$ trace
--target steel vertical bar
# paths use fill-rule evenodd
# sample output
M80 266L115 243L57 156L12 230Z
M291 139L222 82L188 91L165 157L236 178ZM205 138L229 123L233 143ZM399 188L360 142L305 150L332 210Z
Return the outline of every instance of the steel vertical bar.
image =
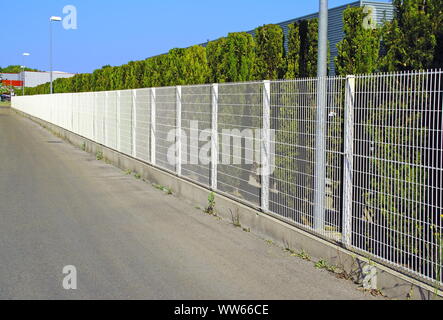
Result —
M156 163L156 90L155 88L151 88L151 133L150 138L151 146L151 150L150 156L151 164L155 165Z
M105 92L105 98L104 115L104 123L105 121L104 130L104 137L105 145L109 147L108 134L107 126L108 126L107 120L108 108L108 101L109 97L108 96L108 92Z
M50 50L49 54L50 58L49 57L50 63L50 94L53 94L53 73L52 56L52 43L53 39L52 32L52 22L50 19L49 25L50 41L49 39L50 45Z
M263 81L263 109L262 111L263 115L261 152L261 207L264 212L269 212L269 193L270 177L271 165L270 161L271 157L271 133L270 114L271 116L270 107L270 103L271 97L270 92L271 88L269 79L268 80Z
M176 144L176 171L177 175L181 176L182 174L182 140L181 142L182 136L181 128L182 126L182 107L181 94L182 90L181 86L177 86L176 89Z
M137 156L137 150L136 146L137 136L137 109L136 104L137 90L132 90L132 156L135 157Z
M351 245L351 236L352 230L351 230L353 199L352 190L353 192L353 165L354 143L354 112L355 90L355 76L349 75L346 79L345 95L344 138L344 156L343 189L343 207L342 230L342 242L347 246Z
M116 115L117 122L116 128L117 134L117 150L120 151L121 149L121 138L120 125L121 116L120 112L121 106L121 92L119 91L117 91L117 96L116 94L117 100L117 117Z
M315 150L315 185L314 208L314 228L317 232L324 233L325 217L325 210L324 205L325 197L326 159L325 155L326 151L325 146L326 120L326 104L327 100L326 91L326 84L327 80L326 77L320 77L318 81L317 92L317 104L316 127L316 132L315 139L316 143Z
M218 156L219 151L218 144L218 84L213 84L211 92L212 97L211 101L212 109L212 116L211 123L212 127L211 146L211 186L213 190L217 190L217 178Z
M97 127L96 120L97 122L97 108L96 97L97 93L91 93L91 94L93 109L93 115L92 126L93 124L92 136L94 141L97 141L97 133L96 135Z

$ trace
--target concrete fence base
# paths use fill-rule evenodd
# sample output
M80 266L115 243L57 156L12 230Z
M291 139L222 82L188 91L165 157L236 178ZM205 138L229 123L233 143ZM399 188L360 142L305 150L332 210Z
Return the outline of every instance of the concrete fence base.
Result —
M443 292L440 287L425 283L414 277L395 270L344 247L321 238L283 221L271 215L260 212L258 208L254 208L235 201L225 194L215 193L216 209L217 215L224 219L234 221L262 238L270 240L294 252L305 252L315 260L323 259L330 265L335 266L342 271L343 276L352 280L370 290L381 293L389 298L398 299L426 300L443 299ZM175 196L202 208L207 206L210 190L187 180L111 149L57 126L14 109L17 114L28 118L42 126L61 138L76 146L81 147L86 151L95 154L101 151L105 160L123 170L131 170L137 173L145 180L170 188Z

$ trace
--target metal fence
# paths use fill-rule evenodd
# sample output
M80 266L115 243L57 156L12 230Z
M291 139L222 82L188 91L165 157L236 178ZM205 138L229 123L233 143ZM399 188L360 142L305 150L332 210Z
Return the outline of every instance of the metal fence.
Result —
M443 158L442 71L429 71L310 79L152 88L119 91L13 97L12 107L104 145L249 204L290 223L378 260L426 280L442 284L443 232ZM325 136L318 136L317 113L319 84L326 94ZM315 150L320 138L325 148L322 153ZM318 167L325 173L320 176Z

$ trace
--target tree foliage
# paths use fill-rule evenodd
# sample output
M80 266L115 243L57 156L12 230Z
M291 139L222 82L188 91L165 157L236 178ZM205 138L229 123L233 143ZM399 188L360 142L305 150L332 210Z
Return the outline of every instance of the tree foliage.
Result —
M318 19L312 19L310 20L304 20L300 22L300 73L300 77L314 77L317 75L318 55ZM329 56L329 48L328 50L328 58ZM329 57L328 60L329 63Z
M4 68L1 68L0 66L0 73L19 73L23 71L22 67L19 65L11 65ZM29 71L38 72L40 71L37 69L36 69L25 67L25 71Z
M237 82L254 80L254 73L256 56L255 53L255 42L251 34L243 32L237 33L230 33L226 39L225 45L223 49L222 64L222 69L225 73L225 78L227 82Z
M256 63L255 70L256 78L261 79L274 80L283 78L285 71L285 62L284 35L281 26L270 24L257 28L255 31L256 53Z
M367 21L370 19L370 12L365 12L364 8L358 7L348 7L344 12L343 18L345 37L337 46L338 50L338 55L335 60L336 72L339 75L371 73L377 70L379 61L380 43L379 30L371 27L373 21Z
M396 12L396 18L391 22L386 23L383 32L383 41L386 51L382 61L382 69L388 71L401 71L415 69L426 69L432 67L437 67L434 63L440 59L437 55L437 36L439 29L441 33L441 23L437 24L442 15L441 0L393 0Z
M288 79L292 79L300 77L313 77L317 75L318 51L318 19L312 19L296 22L293 24L289 25L288 40L287 67L285 78ZM329 55L329 47L328 49L328 57Z
M287 62L286 61L287 67L285 77L287 79L294 79L300 76L300 48L301 44L300 35L300 28L299 23L293 23L288 26L288 49L286 58Z

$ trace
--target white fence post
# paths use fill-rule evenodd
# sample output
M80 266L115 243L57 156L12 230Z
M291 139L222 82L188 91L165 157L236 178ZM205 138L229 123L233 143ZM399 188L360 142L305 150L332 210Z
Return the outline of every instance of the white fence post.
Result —
M96 95L97 95L94 91L92 94L93 116L93 128L92 133L93 141L97 141L97 110Z
M181 97L182 87L177 85L176 90L176 171L177 175L181 176L182 172L182 145L181 140L182 136L181 131L181 123L182 117L181 113L182 107Z
M314 230L322 234L325 232L325 206L326 172L326 117L327 101L328 77L321 77L317 78L317 98L316 121L315 144L315 172L314 201Z
M261 207L264 212L269 212L269 195L271 156L271 145L270 110L270 81L266 79L263 83L263 124L261 136L262 139L261 144Z
M156 130L156 90L155 88L151 88L151 126L150 145L151 149L150 156L151 164L155 165L156 163L156 136L155 138Z
M68 93L70 98L71 106L71 131L75 132L74 131L74 101L73 97L74 97L73 93Z
M211 121L212 125L211 146L211 186L213 190L217 190L217 177L218 155L218 84L212 84L211 91L212 119Z
M117 99L117 117L116 115L117 123L116 127L117 135L117 149L120 153L121 149L121 144L120 125L120 121L121 115L120 111L121 107L121 92L119 91L118 90L116 95Z
M107 90L105 93L105 99L104 116L104 144L109 147L109 144L107 132L107 124L108 126L107 120L108 106L108 102L109 96Z
M353 171L354 125L354 112L355 90L355 76L351 75L346 78L344 121L344 163L343 186L343 208L342 231L342 242L347 246L351 244L352 208L352 203L353 197L352 193L353 189Z
M136 144L137 124L137 115L136 100L137 92L136 90L132 90L132 156L135 158L137 154Z

